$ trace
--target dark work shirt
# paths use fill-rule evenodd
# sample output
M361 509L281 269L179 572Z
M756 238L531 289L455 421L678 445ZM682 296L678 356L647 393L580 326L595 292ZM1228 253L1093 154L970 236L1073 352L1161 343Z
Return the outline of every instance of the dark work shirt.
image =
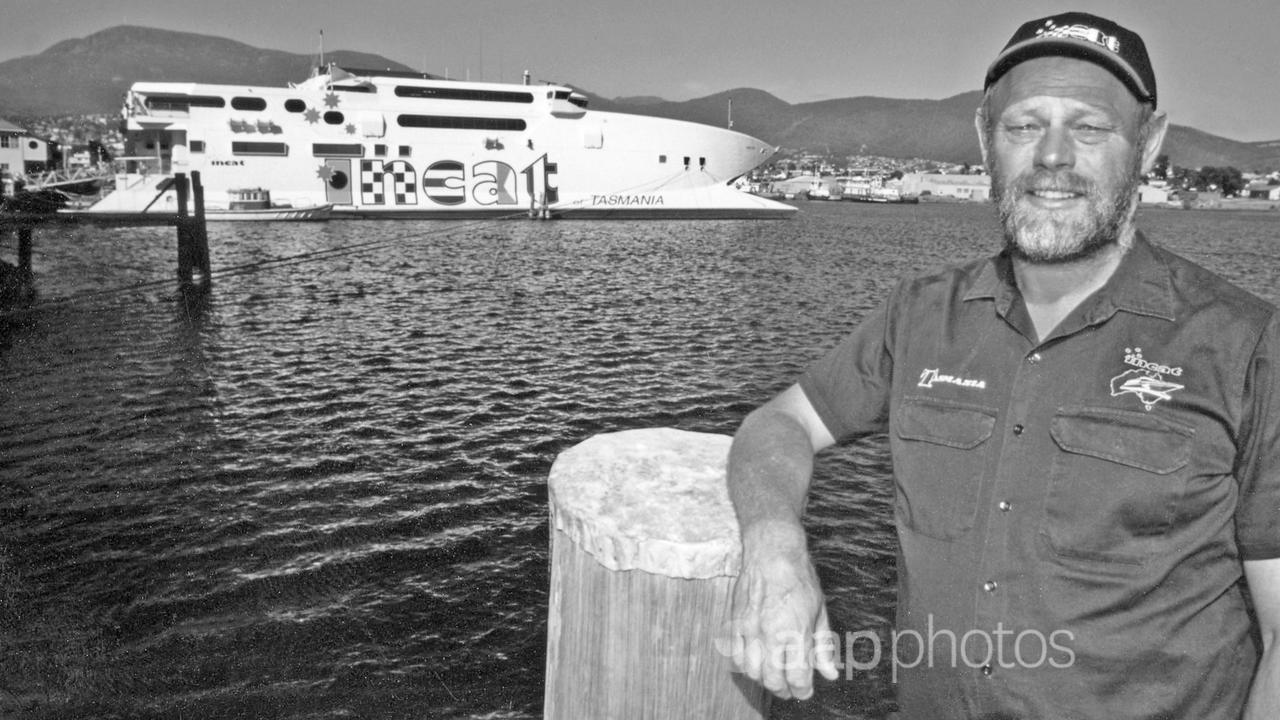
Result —
M853 333L801 377L800 386L837 440L887 431L894 464L896 525L900 542L897 681L903 720L962 718L1238 719L1258 660L1242 590L1242 560L1280 557L1280 405L1275 368L1280 359L1280 321L1275 308L1139 236L1111 278L1043 340L1038 340L1005 255L904 282Z

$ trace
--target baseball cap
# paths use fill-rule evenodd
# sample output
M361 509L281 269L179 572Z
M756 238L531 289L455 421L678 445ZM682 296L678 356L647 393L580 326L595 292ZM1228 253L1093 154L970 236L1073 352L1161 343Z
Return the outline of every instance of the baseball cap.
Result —
M1109 20L1084 12L1065 12L1023 24L1014 34L989 68L984 85L985 91L1014 66L1029 59L1047 56L1073 57L1098 64L1111 72L1141 101L1156 104L1156 86L1154 74L1144 43L1139 35Z

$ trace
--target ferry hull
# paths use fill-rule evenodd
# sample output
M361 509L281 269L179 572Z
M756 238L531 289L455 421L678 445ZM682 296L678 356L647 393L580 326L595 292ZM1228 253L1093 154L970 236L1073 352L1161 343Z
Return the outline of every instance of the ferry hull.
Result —
M351 74L337 71L285 89L173 83L136 83L129 93L124 114L127 129L126 172L117 176L116 190L90 210L105 212L173 212L177 194L159 189L160 181L177 173L200 173L207 207L215 211L227 192L250 183L263 188L284 206L333 205L332 217L390 218L523 216L573 218L785 218L796 209L737 190L730 183L769 158L777 148L738 132L682 121L586 110L580 98L564 87L452 82L433 78Z

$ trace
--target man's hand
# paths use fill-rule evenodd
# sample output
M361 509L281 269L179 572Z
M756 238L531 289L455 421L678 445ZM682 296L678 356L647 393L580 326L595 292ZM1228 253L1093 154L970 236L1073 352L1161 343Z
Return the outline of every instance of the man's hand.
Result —
M803 528L769 521L744 531L742 568L735 587L728 649L737 668L780 698L806 699L812 695L814 668L830 681L839 678L835 662L836 643L829 627L824 597L806 549Z

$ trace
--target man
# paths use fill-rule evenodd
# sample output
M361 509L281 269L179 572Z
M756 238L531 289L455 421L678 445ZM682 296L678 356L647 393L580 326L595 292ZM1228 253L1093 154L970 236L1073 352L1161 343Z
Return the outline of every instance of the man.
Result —
M894 463L896 526L900 544L897 633L922 641L894 659L902 718L1184 718L1188 720L1280 718L1280 558L1280 320L1275 309L1187 261L1148 243L1133 225L1139 177L1153 165L1167 127L1144 44L1136 34L1092 14L1064 13L1020 27L988 71L976 125L1006 238L1000 256L904 282L855 331L789 388L743 421L729 457L730 492L741 523L744 565L734 592L733 656L740 669L781 697L808 697L814 668L830 680L838 677L824 601L800 524L815 452L843 439L887 431ZM1260 634L1254 634L1241 577L1247 578Z

